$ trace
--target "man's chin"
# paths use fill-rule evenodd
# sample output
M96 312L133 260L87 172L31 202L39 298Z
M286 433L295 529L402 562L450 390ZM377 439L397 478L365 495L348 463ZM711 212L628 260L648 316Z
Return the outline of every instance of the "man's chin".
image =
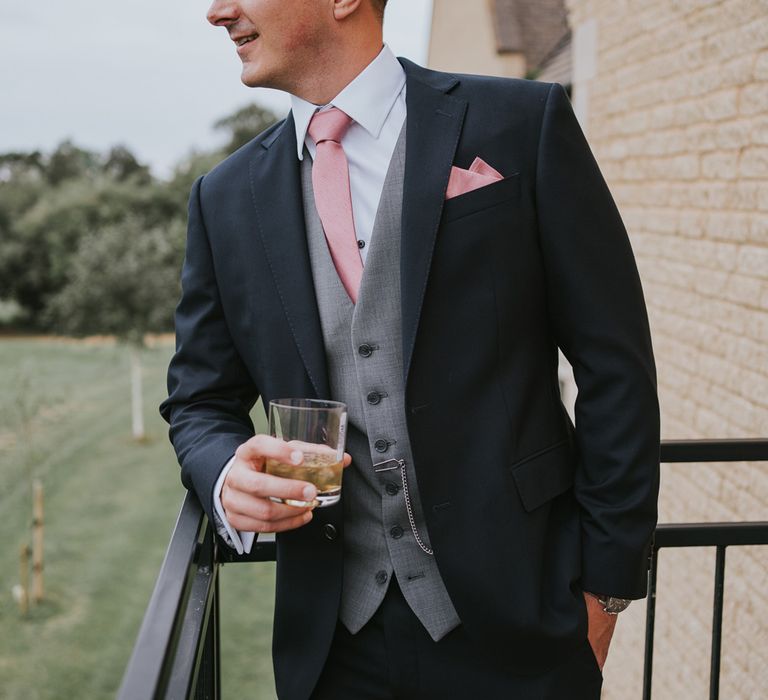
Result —
M244 65L241 75L241 82L248 87L263 87L263 77L258 72Z

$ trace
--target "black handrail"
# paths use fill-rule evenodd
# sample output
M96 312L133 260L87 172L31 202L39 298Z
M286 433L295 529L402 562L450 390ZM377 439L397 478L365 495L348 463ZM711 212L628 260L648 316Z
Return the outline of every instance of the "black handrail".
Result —
M275 561L275 544L273 538L260 536L249 555L237 555L228 548L218 548L210 525L196 498L188 492L185 498L117 696L119 700L201 699L216 700L220 699L219 663L218 570L221 563ZM643 682L643 699L648 700L651 694L656 588L659 549L666 547L711 546L717 547L710 682L710 699L717 700L719 688L725 549L729 545L768 545L768 522L730 523L662 524L656 529L649 568L649 592L646 619L646 637ZM660 447L661 462L707 462L768 461L768 439L750 440L697 440L663 441Z
M738 439L698 440L688 439L686 440L665 440L661 442L660 455L662 463L680 463L756 461L768 461L768 439Z

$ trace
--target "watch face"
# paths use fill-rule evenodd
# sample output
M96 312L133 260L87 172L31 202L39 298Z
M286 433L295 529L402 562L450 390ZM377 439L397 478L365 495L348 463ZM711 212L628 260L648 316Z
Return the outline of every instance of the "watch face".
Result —
M607 597L605 605L605 611L611 613L617 613L621 612L627 608L631 602L631 599L625 599L614 597Z

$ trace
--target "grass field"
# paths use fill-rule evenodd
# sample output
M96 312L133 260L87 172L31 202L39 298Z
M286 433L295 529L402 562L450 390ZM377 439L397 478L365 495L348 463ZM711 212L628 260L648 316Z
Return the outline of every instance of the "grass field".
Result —
M1 338L0 343L0 516L2 527L0 554L0 700L113 699L131 650L183 496L176 461L156 407L165 395L165 370L172 348L167 345L145 351L145 411L148 440L139 445L130 438L128 354L124 348L103 343L84 343L61 340ZM274 565L230 565L222 569L222 676L224 696L260 700L274 697L270 652L271 624L274 593ZM31 541L30 473L42 480L45 491L45 601L22 618L12 597L12 588L19 580L19 546Z

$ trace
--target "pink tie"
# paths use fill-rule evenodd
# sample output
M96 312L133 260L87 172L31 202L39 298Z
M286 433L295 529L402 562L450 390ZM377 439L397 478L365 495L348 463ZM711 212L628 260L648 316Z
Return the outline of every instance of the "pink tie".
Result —
M322 223L332 259L342 283L353 302L356 303L363 267L355 233L351 197L348 162L340 142L352 122L351 118L339 109L333 107L325 111L315 112L307 131L317 146L312 172L312 178L316 207Z

